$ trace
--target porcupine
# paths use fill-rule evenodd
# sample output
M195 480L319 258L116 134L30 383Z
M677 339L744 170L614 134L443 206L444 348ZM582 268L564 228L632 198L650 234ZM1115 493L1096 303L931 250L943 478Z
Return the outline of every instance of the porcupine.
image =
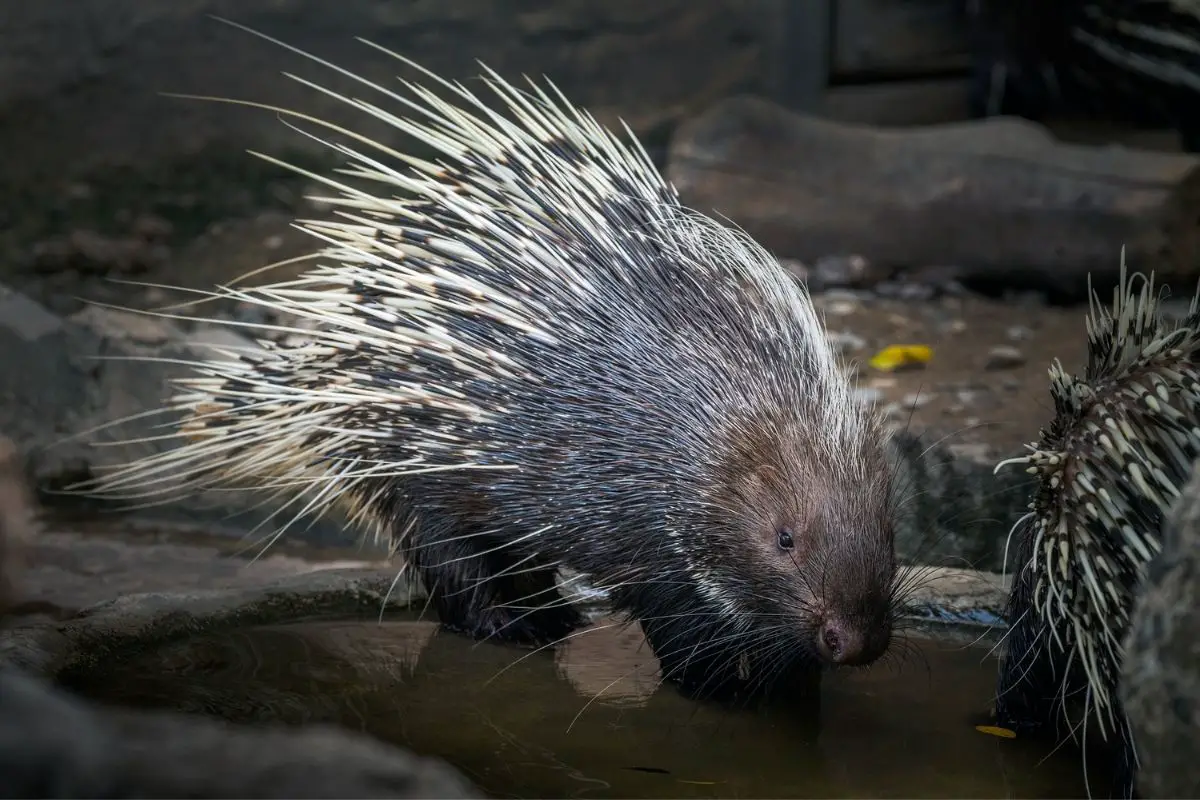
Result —
M977 116L1013 114L1037 120L1055 110L1069 110L1073 107L1137 123L1174 125L1186 152L1200 152L1200 1L1183 0L963 0L972 40L971 112Z
M1194 295L1186 318L1173 322L1162 313L1151 272L1136 292L1123 264L1111 309L1103 307L1094 291L1087 323L1088 359L1083 377L1069 375L1056 360L1049 371L1056 416L1027 455L1000 464L1022 463L1037 479L1030 510L1015 526L1016 551L1013 582L1006 615L1010 624L997 687L997 722L1018 731L1057 730L1057 721L1097 732L1114 757L1116 791L1131 796L1137 760L1117 691L1125 637L1137 592L1151 558L1158 552L1164 516L1187 479L1200 449L1200 293Z
M411 81L407 97L279 41L263 37L388 97L416 119L301 81L420 140L440 153L439 162L415 158L340 128L359 148L327 142L351 160L347 171L379 191L360 189L329 175L310 175L335 190L336 218L299 223L326 244L319 264L297 279L247 290L222 287L217 295L292 314L316 324L303 345L264 344L265 353L202 363L165 408L183 414L178 432L187 442L98 477L87 491L108 498L156 494L168 480L189 489L226 486L290 489L305 513L339 505L369 533L389 538L424 584L443 626L473 636L543 647L577 630L584 618L560 594L555 571L566 566L607 591L614 608L639 621L666 679L692 691L763 690L787 669L869 664L888 651L898 602L893 535L895 489L880 416L858 405L806 290L746 235L685 207L626 127L629 145L572 104L548 81L520 90L486 67L482 78L509 115L492 110L460 83L442 80L397 54L360 40L426 74L459 103L455 105ZM272 110L332 129L332 124L285 109Z

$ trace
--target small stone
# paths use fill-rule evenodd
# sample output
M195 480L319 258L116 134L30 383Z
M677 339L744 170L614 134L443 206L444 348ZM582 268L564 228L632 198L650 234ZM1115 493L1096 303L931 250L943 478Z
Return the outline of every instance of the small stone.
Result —
M993 460L990 446L984 443L959 443L946 445L948 452L957 459L979 461L989 461Z
M134 237L151 242L160 242L168 238L173 231L173 225L168 221L158 216L150 214L143 214L134 219L130 227L130 231Z
M147 306L156 306L166 304L170 298L166 290L158 287L152 287L145 290L143 294L143 298Z
M967 295L968 291L964 285L957 280L951 279L938 285L938 289L946 298L960 298Z
M836 352L841 353L860 351L866 347L866 341L861 337L848 331L827 331L826 336L827 340Z
M162 344L176 338L177 330L172 321L155 315L107 308L96 306L85 306L83 309L69 318L72 323L84 325L94 331L101 333L109 339L121 341L134 345L149 346Z
M924 392L907 393L902 399L901 406L906 409L917 409L922 407L935 397L934 393Z
M784 269L787 272L799 280L806 283L810 283L812 276L811 272L808 266L798 259L780 258L779 263ZM819 290L823 287L812 282L809 288L814 291Z
M849 255L830 255L819 258L812 267L811 273L815 282L826 287L848 287L861 286L874 282L870 262L860 255L853 254Z
M923 301L932 299L935 293L935 288L931 285L909 281L889 281L879 283L875 288L876 293L881 297L892 298L907 301Z
M229 356L216 350L224 350L236 352L261 349L256 343L236 330L220 325L203 325L196 328L189 337L187 344L204 358L224 359Z
M965 320L956 318L956 319L951 320L942 327L943 332L954 334L959 334L965 332L968 326Z
M1006 331L1007 338L1013 341L1024 341L1029 339L1033 336L1033 332L1029 327L1022 325L1012 325Z
M1022 366L1026 360L1022 352L1013 346L994 346L988 351L984 369L991 370L1009 369Z
M884 395L880 390L872 388L857 388L853 390L853 395L855 403L862 407L870 407L876 405L883 399Z

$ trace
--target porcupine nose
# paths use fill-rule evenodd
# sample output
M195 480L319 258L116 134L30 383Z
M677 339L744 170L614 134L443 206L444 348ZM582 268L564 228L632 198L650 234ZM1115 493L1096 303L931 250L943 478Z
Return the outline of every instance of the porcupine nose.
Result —
M817 637L817 647L822 659L831 664L849 666L869 663L873 658L866 646L866 637L852 625L848 625L845 621L833 618L824 620Z

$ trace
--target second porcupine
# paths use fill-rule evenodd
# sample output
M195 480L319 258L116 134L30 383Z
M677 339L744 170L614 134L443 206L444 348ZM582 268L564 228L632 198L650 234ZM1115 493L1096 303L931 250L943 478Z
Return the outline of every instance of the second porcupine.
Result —
M406 81L407 96L320 61L396 103L394 111L333 95L434 148L439 162L415 158L353 134L341 151L367 190L328 176L311 175L336 191L337 217L301 225L328 244L317 266L298 279L248 290L225 287L216 294L294 315L316 324L303 344L264 344L265 352L202 363L168 406L184 416L178 431L187 443L101 476L90 491L109 497L149 495L173 480L190 489L231 485L292 491L306 513L339 504L377 536L390 537L426 587L441 621L453 630L530 645L555 642L583 623L555 586L558 567L582 572L641 624L667 678L693 690L764 687L786 666L859 665L877 660L889 647L898 592L892 528L897 501L881 420L858 405L807 294L776 260L744 235L684 208L640 147L614 136L547 85L518 90L489 70L485 82L511 116L497 115L463 87L431 76L460 106Z
M1088 320L1088 362L1083 377L1068 375L1056 361L1050 371L1055 417L1027 456L1004 463L1023 463L1038 480L1029 513L1014 528L1016 551L1013 583L1006 615L1010 623L997 687L996 714L998 723L1019 731L1060 730L1056 722L1094 732L1116 757L1112 760L1116 793L1132 796L1138 758L1118 695L1124 644L1134 603L1151 558L1159 551L1162 522L1200 455L1200 315L1195 294L1185 319L1173 323L1162 312L1151 274L1136 292L1123 267L1111 310L1102 306L1093 292Z
M1127 121L1175 126L1186 152L1200 152L1200 4L1188 0L959 0L968 19L972 53L971 112L978 116L1013 114L1035 119L1076 105Z

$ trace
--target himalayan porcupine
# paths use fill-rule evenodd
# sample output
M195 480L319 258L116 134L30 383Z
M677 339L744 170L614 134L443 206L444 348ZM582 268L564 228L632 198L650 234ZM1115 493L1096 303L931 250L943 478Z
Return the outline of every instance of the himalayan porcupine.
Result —
M1049 368L1055 417L1028 455L1001 464L1022 463L1037 480L1029 512L1017 524L1014 575L1006 615L1010 624L997 687L996 712L998 723L1017 730L1056 729L1059 720L1078 730L1095 730L1113 758L1116 792L1130 796L1138 760L1117 692L1125 638L1134 601L1151 559L1159 550L1163 519L1188 477L1200 449L1200 318L1195 294L1185 319L1173 322L1163 314L1152 276L1127 279L1123 263L1111 310L1102 306L1093 291L1087 324L1089 356L1083 377L1068 375L1057 361ZM1138 291L1132 281L1142 278Z
M641 625L667 679L693 691L765 688L786 669L872 663L889 649L898 597L893 535L896 498L884 427L874 411L859 406L805 289L748 236L686 208L635 140L627 143L568 102L549 81L518 89L487 68L481 80L501 103L497 112L464 88L362 39L436 81L444 97L406 80L401 94L266 36L394 102L391 110L302 81L432 147L439 160L420 159L321 120L273 109L347 136L349 144L326 142L350 160L344 174L310 175L334 190L334 217L298 224L326 244L317 265L296 279L246 290L223 286L215 295L287 313L315 324L303 344L262 343L263 352L201 363L165 407L183 416L176 432L185 443L100 476L87 491L103 497L157 496L168 482L188 488L243 487L290 492L302 514L339 506L370 533L390 539L421 580L443 625L470 635L538 647L560 640L584 621L560 594L555 572L562 566L584 575Z
M964 0L972 49L971 112L977 116L1012 114L1037 120L1054 111L1082 110L1133 122L1174 125L1187 152L1200 152L1200 4L1193 0Z

